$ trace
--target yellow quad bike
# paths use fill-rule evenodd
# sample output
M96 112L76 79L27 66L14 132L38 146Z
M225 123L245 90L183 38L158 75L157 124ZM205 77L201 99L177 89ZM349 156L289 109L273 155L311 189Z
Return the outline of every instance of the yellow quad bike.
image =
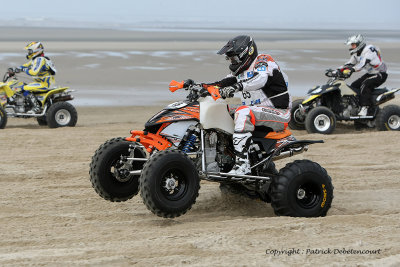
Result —
M346 84L344 80L350 77L351 73L349 70L342 72L336 70L328 69L325 74L329 79L327 83L323 85L314 87L308 91L308 98L295 100L293 103L291 111L291 121L288 123L290 128L296 130L306 130L310 133L330 134L334 131L337 121L354 121L355 129L366 128L376 128L383 131L387 130L396 131L400 131L400 106L390 104L380 109L380 105L395 98L395 93L400 90L399 88L389 90L385 88L378 88L373 91L372 95L374 105L369 108L367 116L359 116L358 114L360 109L358 89L353 88Z
M24 95L25 91L22 89L24 84L23 82L17 80L13 71L9 69L9 71L4 75L3 82L0 82L0 130L6 127L8 117L27 118L36 118L39 125L46 125L50 128L64 127L68 126L72 127L76 125L78 117L75 107L66 101L72 100L73 96L69 93L73 91L67 89L70 87L65 87L53 88L43 92L34 92L34 95L41 105L39 112L34 114L26 112L32 109L31 103Z

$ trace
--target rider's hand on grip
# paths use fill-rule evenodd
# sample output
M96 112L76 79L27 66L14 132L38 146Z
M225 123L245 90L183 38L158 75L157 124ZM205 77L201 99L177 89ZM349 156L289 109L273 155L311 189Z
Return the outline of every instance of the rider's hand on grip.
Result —
M194 81L192 79L188 79L184 81L183 87L186 88L194 84Z
M350 77L355 70L353 69L355 68L349 67L351 68L346 68L342 69L342 72L345 77Z
M219 92L220 94L223 99L228 98L229 98L233 97L235 92L236 92L237 89L231 86L227 86L229 87L224 87L219 89Z
M14 75L15 73L13 68L8 68L8 71L7 71L10 77Z

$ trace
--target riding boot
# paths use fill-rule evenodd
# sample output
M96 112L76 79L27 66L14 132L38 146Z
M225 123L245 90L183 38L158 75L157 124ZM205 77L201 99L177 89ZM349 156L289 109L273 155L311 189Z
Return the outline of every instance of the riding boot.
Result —
M29 114L35 114L39 112L40 112L40 104L38 100L37 101L36 97L31 93L27 95L27 99L30 101L32 108L32 109L26 112Z
M358 116L366 116L368 112L368 106L362 106L360 109L359 114L358 112Z
M250 174L251 172L249 157L249 153L248 153L250 145L251 145L252 141L251 136L253 135L250 133L234 133L233 136L233 141L235 152L235 158L236 156L235 164L229 174L237 175L241 175Z

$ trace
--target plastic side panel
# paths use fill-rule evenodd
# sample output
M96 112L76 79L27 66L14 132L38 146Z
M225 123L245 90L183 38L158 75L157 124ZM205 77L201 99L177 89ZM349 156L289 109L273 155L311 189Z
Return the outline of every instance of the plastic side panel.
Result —
M200 122L204 129L208 129L213 128L220 129L228 133L233 134L234 130L234 124L233 120L230 116L227 109L227 105L225 102L221 102L215 101L210 98L200 102Z
M182 139L186 132L189 126L197 124L197 122L193 120L189 120L191 121L182 121L174 122L169 125L160 132L161 136L162 135L170 136L175 138Z
M339 87L341 91L342 96L343 95L356 95L356 94L352 89L348 87L346 83L343 81L339 81L335 83L336 84L334 85L339 84Z

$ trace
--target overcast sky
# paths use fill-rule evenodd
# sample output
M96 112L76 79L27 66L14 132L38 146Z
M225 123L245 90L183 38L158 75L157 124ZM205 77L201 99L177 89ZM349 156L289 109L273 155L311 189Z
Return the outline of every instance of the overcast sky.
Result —
M43 0L39 1L25 0L7 1L7 5L12 5L14 9L7 8L3 10L0 21L7 25L33 22L33 24L50 20L68 21L77 27L85 25L78 22L88 22L101 25L113 24L117 26L122 24L145 27L153 27L169 25L204 27L240 27L247 28L251 27L260 28L304 28L373 29L387 29L396 30L400 29L400 0L333 0L329 1L319 0L280 0L276 1L264 0L255 1L219 0L114 0Z

